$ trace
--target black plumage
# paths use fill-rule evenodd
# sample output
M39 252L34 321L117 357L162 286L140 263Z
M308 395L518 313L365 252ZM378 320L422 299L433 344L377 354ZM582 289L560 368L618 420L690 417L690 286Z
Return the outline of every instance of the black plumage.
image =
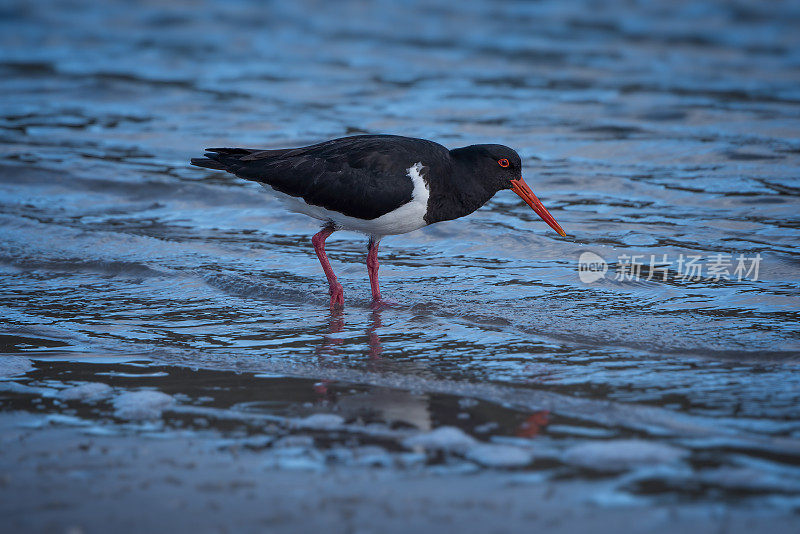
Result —
M241 178L267 184L279 192L303 199L306 203L360 219L371 220L390 212L411 201L413 186L407 170L416 163L424 162L427 177L433 168L437 174L446 172L449 162L449 152L445 147L430 141L390 135L369 135L342 138L302 148L268 150L233 148L209 148L204 158L191 159L192 165L228 171Z

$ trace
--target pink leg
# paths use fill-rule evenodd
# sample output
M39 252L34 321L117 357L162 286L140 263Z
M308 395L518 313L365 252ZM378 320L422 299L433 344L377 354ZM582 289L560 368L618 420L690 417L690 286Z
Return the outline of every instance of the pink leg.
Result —
M334 228L330 227L326 227L312 237L312 242L319 260L328 280L329 284L331 300L330 301L330 308L333 309L337 307L344 307L343 290L336 277L331 267L325 252L325 240L334 232Z
M379 239L370 238L368 246L367 264L372 294L373 302L381 302L381 295L379 286L378 275L379 264L377 255L378 253Z

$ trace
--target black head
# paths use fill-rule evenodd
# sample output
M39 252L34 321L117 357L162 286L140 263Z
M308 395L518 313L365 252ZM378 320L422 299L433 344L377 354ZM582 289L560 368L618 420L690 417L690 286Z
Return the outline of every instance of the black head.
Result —
M469 146L450 151L453 158L468 170L491 196L498 191L505 189L511 189L523 199L542 219L562 236L566 235L560 226L535 195L527 184L522 178L522 166L521 159L516 151L503 145L491 144L482 144Z
M472 145L450 151L453 157L467 165L475 176L480 179L486 188L495 192L512 188L512 180L519 180L522 175L522 164L521 159L517 152L507 146L495 144L482 144L478 145Z

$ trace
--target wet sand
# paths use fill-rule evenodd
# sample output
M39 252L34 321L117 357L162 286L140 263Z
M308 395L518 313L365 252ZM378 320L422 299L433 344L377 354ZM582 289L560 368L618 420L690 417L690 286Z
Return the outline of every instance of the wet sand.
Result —
M0 394L6 408L0 415L0 510L12 532L139 532L143 530L217 532L409 532L517 532L543 528L549 532L745 532L754 528L793 533L800 518L793 504L799 485L791 470L777 477L756 464L732 470L709 462L705 444L791 458L799 454L797 441L743 433L726 423L699 417L677 416L664 409L573 399L549 392L522 393L506 387L305 365L259 364L259 371L215 372L154 365L140 358L90 355L43 354L34 358L3 355ZM623 425L632 437L617 439L605 429ZM564 432L596 439L565 439ZM656 438L680 434L682 441Z
M463 532L488 533L544 531L554 533L594 532L669 533L703 533L796 532L797 514L751 509L720 509L704 506L634 503L596 503L596 485L586 481L545 481L526 474L473 473L460 475L410 474L377 469L276 470L265 466L260 453L246 448L212 448L201 439L180 437L90 436L78 429L59 426L34 430L19 429L17 425L30 423L29 418L5 414L0 417L2 456L0 460L0 509L7 532L101 533L106 532L313 532L352 533Z

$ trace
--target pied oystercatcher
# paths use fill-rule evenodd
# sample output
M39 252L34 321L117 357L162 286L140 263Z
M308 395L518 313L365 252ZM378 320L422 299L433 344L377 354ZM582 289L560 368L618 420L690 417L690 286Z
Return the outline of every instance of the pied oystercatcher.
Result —
M406 233L434 223L463 217L480 208L500 190L510 189L520 196L542 219L562 236L567 235L521 177L521 158L512 148L495 144L480 144L450 150L432 141L391 135L361 135L336 139L305 147L281 149L208 148L204 158L193 158L191 164L201 167L226 171L244 179L258 182L287 205L289 209L323 221L323 227L311 240L329 283L331 308L344 305L343 292L325 253L325 240L336 230L359 231L369 236L367 262L373 301L380 304L381 298L378 280L378 246L382 236Z

